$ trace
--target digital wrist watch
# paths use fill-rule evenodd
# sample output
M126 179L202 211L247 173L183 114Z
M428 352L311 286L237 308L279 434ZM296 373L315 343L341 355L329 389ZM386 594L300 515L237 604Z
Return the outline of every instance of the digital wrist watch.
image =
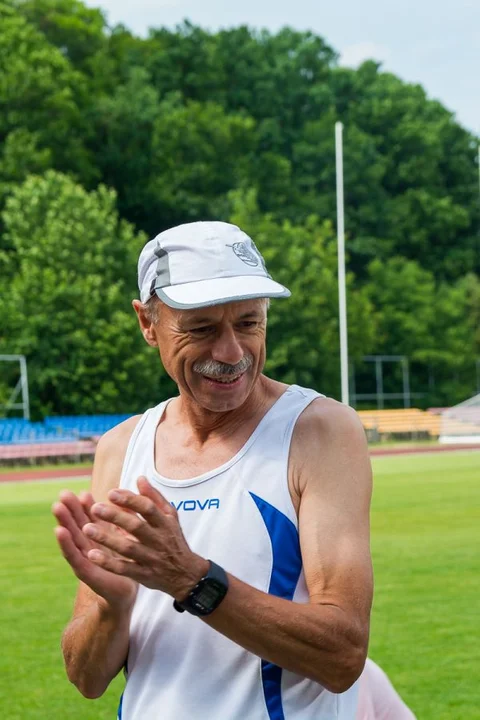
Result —
M208 573L199 581L189 593L186 599L181 602L174 600L173 605L178 612L182 612L186 611L195 616L201 617L209 615L217 608L224 598L228 590L228 580L227 575L223 568L209 559L210 567Z

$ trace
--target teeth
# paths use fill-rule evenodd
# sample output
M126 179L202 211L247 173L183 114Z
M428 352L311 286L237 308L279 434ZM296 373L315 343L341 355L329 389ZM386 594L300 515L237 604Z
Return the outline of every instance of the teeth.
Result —
M226 379L214 378L208 378L218 382L219 382L223 384L230 384L234 382L239 379L240 376L236 376L238 377Z

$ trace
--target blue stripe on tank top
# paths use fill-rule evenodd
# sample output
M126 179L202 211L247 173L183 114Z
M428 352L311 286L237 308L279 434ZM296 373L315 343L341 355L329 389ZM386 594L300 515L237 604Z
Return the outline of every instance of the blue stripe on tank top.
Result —
M276 508L261 498L250 492L251 496L255 503L262 517L270 537L273 559L271 576L268 593L292 601L300 574L302 565L298 532L293 522L285 515ZM263 688L266 704L270 720L285 720L284 716L281 691L282 668L266 661L261 660Z
M119 706L117 712L117 720L122 720L122 712L124 693L122 693L122 694L119 701ZM127 653L127 658L125 662L123 670L125 679L126 680L128 676L128 655Z
M123 696L123 692L120 698L119 705L117 713L117 720L122 720L122 714Z

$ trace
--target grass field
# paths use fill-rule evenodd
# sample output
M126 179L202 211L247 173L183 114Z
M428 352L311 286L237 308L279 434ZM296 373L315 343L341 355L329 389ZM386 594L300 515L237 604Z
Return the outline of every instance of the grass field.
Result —
M457 452L449 453L377 458L374 462L375 486L372 514L372 545L376 583L370 655L383 667L420 720L480 720L479 685L480 655L478 638L480 585L479 558L480 524L480 452ZM123 681L119 678L99 701L85 701L65 678L59 646L61 631L69 617L76 583L56 549L50 506L61 488L67 486L78 492L86 482L71 480L60 482L5 483L0 485L0 575L2 594L0 617L2 648L0 659L0 705L3 720L114 720Z

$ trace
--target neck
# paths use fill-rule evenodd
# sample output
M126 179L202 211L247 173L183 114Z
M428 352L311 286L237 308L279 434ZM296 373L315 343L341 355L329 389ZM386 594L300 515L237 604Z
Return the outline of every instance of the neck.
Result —
M188 425L196 441L202 444L211 439L229 436L242 425L264 413L268 407L280 394L281 383L277 383L261 375L255 384L249 396L241 406L226 412L213 412L202 407L189 396L181 393L176 403L176 412L179 422Z

